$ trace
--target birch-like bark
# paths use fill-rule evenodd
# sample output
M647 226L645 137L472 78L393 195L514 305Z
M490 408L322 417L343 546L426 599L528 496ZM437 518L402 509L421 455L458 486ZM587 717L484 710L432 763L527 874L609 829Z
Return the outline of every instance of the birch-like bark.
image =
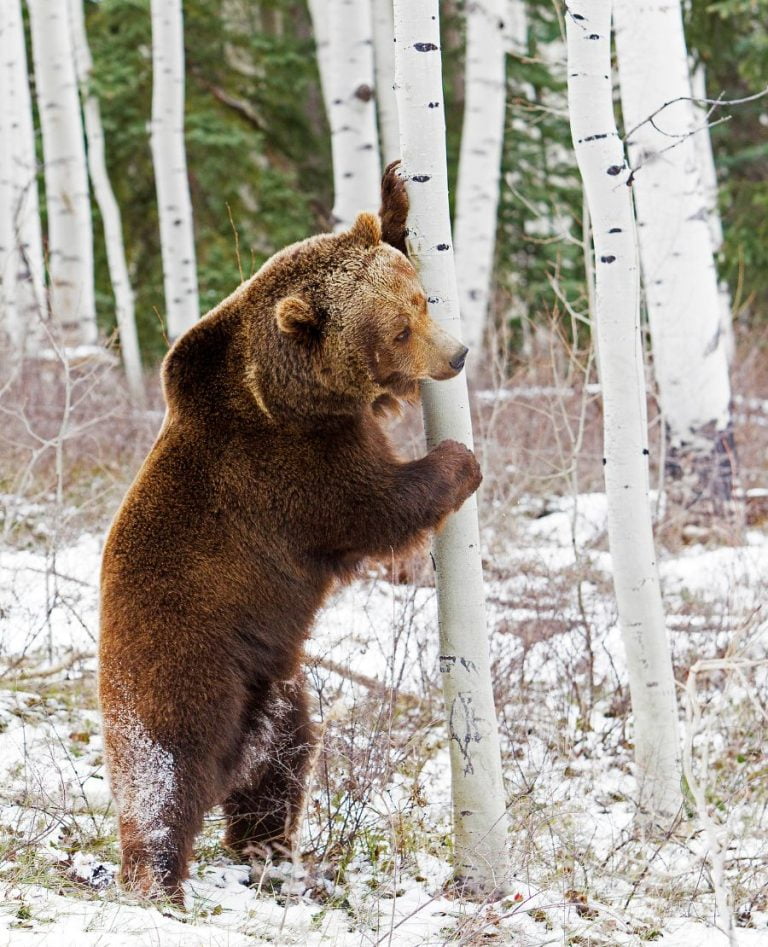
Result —
M451 758L456 877L471 890L487 892L504 887L510 874L506 845L507 821L498 732L491 684L476 497L472 496L448 521L435 540L441 673L447 712ZM408 252L424 286L432 319L457 338L461 334L448 202L438 0L395 0L395 68L403 172L410 204L407 237ZM466 378L463 374L449 381L422 384L422 396L427 442L430 447L449 437L472 447L472 433Z
M718 183L711 134L708 125L709 118L707 105L703 102L707 97L704 65L700 63L697 67L691 70L691 84L694 97L698 100L693 103L697 126L701 130L696 133L693 138L698 158L701 186L704 198L713 251L715 255L719 254L723 244L723 229L718 203ZM718 283L720 302L720 322L728 365L731 365L735 351L735 339L733 325L732 302L727 282L721 279Z
M61 331L64 345L94 345L97 341L94 288L93 241L85 148L67 4L54 0L28 0L31 24L35 82L42 133L48 227L48 258L50 306L54 323Z
M330 123L334 184L333 224L336 231L348 229L360 211L377 213L381 172L375 104L372 23L370 0L328 0L330 71Z
M456 267L460 296L460 304L466 344L478 354L482 343L488 311L493 270L505 111L505 63L504 0L470 0L466 8L467 35L465 81L465 101L456 197L455 236Z
M503 16L503 33L507 52L512 55L526 55L528 44L528 28L527 17L524 0L505 0Z
M387 165L399 157L399 135L396 100L394 86L394 32L392 0L372 0L376 103L383 165Z
M328 9L328 0L309 0L309 7L315 44L317 63L322 95L327 117L330 125L331 103L331 60L330 35Z
M669 498L685 510L688 521L700 517L704 526L717 517L738 512L732 501L735 456L730 404L731 394L713 249L692 134L698 126L691 98L691 86L679 0L651 0L638 5L634 0L616 0L614 11L622 107L634 180L641 260L660 402L668 432L667 465Z
M199 306L193 218L187 170L184 136L184 62L182 0L151 0L153 82L151 132L150 139L156 183L168 335L171 342L193 325L199 317Z
M608 511L608 532L620 626L626 652L635 732L635 757L641 798L663 822L676 815L681 803L681 762L675 684L665 623L652 530L649 488L646 404L639 319L639 286L636 235L628 168L614 119L611 74L611 4L605 0L566 0L568 98L572 137L590 211L595 255L595 307L601 369L604 421L604 470Z
M10 364L18 359L22 348L21 325L16 304L16 244L13 225L13 187L11 153L9 146L0 147L0 333L2 337L0 347L0 359ZM2 98L0 105L0 142L9 143L12 133L12 125L3 83L0 83ZM0 51L4 45L4 35L7 30L7 25L0 21ZM7 378L7 364L2 364L1 379Z
M44 334L44 323L47 316L44 264L38 193L38 169L36 156L24 28L20 0L4 0L0 42L0 83L4 121L10 131L2 139L11 187L8 225L11 229L13 245L12 268L8 275L13 282L13 293L18 321L16 340L19 353L34 354Z
M144 404L144 391L140 354L135 319L134 297L129 278L119 209L107 172L104 148L104 137L98 100L89 87L93 64L87 40L84 18L83 0L68 0L77 76L81 91L85 129L88 147L88 165L94 193L103 223L109 272L115 298L117 323L122 357L130 391L137 404Z

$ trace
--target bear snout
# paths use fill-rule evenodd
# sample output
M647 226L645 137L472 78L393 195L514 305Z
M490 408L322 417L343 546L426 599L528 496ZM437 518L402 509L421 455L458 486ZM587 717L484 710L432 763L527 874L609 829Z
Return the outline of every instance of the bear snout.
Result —
M456 354L449 362L450 365L458 374L464 366L467 354L469 350L467 346L462 346L460 350Z

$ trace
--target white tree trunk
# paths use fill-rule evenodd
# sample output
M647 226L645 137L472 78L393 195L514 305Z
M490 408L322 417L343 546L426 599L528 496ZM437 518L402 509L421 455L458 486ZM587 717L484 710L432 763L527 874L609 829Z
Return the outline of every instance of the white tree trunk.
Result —
M34 353L44 333L44 322L47 316L45 276L38 194L37 167L25 38L20 0L5 0L3 8L2 35L0 42L0 83L4 120L12 131L3 137L5 156L8 162L11 189L9 225L13 236L13 269L9 276L14 282L14 294L18 323L17 343L20 352Z
M466 343L475 354L474 365L478 365L488 310L493 270L505 111L505 62L504 3L500 0L470 0L466 7L467 27L465 101L456 197L455 234L456 269L460 294L460 304Z
M635 755L641 800L664 822L678 811L682 800L680 785L681 764L676 697L669 644L665 624L652 531L649 492L646 403L639 318L639 288L636 234L628 169L614 119L611 74L611 4L605 0L566 0L568 98L572 137L592 220L596 276L595 301L604 413L604 469L608 510L608 531L620 625L626 652L635 731Z
M88 146L88 162L91 180L103 223L109 272L115 298L117 323L122 357L131 394L138 405L145 401L141 363L135 320L134 296L129 280L119 208L107 172L104 148L104 137L98 101L88 88L93 65L87 39L84 19L83 0L68 0L77 75L81 90L85 128Z
M63 342L68 345L95 344L97 340L94 291L93 240L85 149L67 5L56 0L28 0L31 23L35 81L42 133L48 224L48 266L50 277L50 303L54 324L60 328Z
M704 197L713 250L716 256L723 246L723 229L718 203L718 183L710 130L707 126L709 108L702 100L707 99L705 72L704 65L700 63L691 73L692 94L700 101L693 103L698 126L701 130L694 135L694 142L698 156L701 185ZM731 365L735 351L735 339L733 327L732 304L729 287L725 280L719 280L721 326L728 363Z
M376 91L376 103L383 164L387 165L399 157L399 135L396 100L394 86L394 30L392 0L372 0L373 20L373 31Z
M372 24L370 0L327 0L330 34L330 123L334 182L333 224L336 231L348 229L360 211L378 212L381 171L375 105Z
M171 342L194 324L199 319L199 305L193 218L187 170L184 136L184 52L182 7L181 0L151 0L153 82L151 132L150 140L156 183L168 335Z
M503 34L507 52L512 55L526 55L528 46L528 27L526 10L524 0L505 0L503 17L504 21L503 28Z
M328 10L328 0L309 0L309 6L315 42L316 56L322 95L327 117L330 125L331 103L331 63L330 34Z
M504 886L510 876L506 845L507 821L497 725L491 684L476 497L472 496L436 536L434 550L437 573L438 615L440 630L440 666L447 711L451 756L456 876L471 889L488 892ZM438 0L395 0L395 67L403 172L410 204L407 241L409 255L420 275L432 316L442 328L458 338L461 334L448 202ZM422 394L427 441L430 447L449 437L472 447L472 431L465 374L448 381L422 384Z
M634 180L642 269L654 354L654 366L668 437L667 467L671 497L693 513L710 520L711 513L722 514L729 508L734 472L734 443L729 403L731 394L713 249L699 174L695 142L690 134L697 126L693 103L679 0L654 0L639 5L631 0L615 0L616 41L623 113ZM657 112L665 103L682 97L679 101Z
M11 149L5 145L12 139L12 115L9 115L8 104L4 82L0 82L0 139L4 144L0 149L0 359L14 361L19 357L23 345L20 319L17 311L16 298L16 276L17 262L16 243L13 224L14 216L13 206L14 202ZM0 20L0 52L3 48L7 25ZM7 365L3 364L0 379L5 380L7 376Z

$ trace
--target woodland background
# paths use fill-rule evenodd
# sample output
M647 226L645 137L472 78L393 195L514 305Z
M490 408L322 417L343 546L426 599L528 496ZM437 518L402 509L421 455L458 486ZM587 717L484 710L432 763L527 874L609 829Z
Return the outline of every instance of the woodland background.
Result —
M241 279L233 227L238 232L242 270L246 277L277 249L328 227L333 200L330 140L319 84L310 16L305 4L284 0L231 3L238 15L223 18L218 4L188 0L184 3L186 71L186 140L202 313L231 292ZM503 180L514 174L514 186L502 186L496 249L495 313L502 320L514 309L511 346L521 334L520 315L544 323L556 304L550 280L555 274L565 295L578 308L585 298L581 227L582 188L571 150L563 70L546 52L563 37L562 10L550 0L527 2L529 36L528 56L507 56L507 118L502 167ZM101 105L109 173L121 210L142 351L147 361L164 353L163 288L155 189L147 126L152 90L150 7L144 0L104 0L86 4L88 36L94 61L93 84ZM768 306L768 123L763 99L726 109L731 119L712 129L725 238L720 260L721 274L729 281L738 324L755 328L764 325ZM691 57L706 64L708 95L741 98L768 86L768 2L764 0L695 0L688 7L686 33ZM454 193L463 107L463 12L455 2L441 5L450 193ZM114 330L114 309L100 223L94 220L98 319L105 334Z

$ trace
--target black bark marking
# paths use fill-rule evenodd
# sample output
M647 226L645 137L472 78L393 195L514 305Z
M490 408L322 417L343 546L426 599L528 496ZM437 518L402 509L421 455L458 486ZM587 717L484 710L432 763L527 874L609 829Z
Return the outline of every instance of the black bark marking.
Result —
M439 102L429 102L428 104L428 108L435 108L439 107Z
M572 13L571 15L573 19L577 21L581 21L585 20L585 18L582 14Z
M612 255L607 255L605 256L601 256L600 258L601 262L607 263L609 264L615 261L616 257Z
M415 43L414 47L416 50L421 52L434 51L438 49L438 46L433 43Z
M602 465L605 466L607 465L607 460L604 456L602 459Z
M366 103L372 100L374 96L374 91L368 84L363 83L354 91L354 97Z
M469 751L470 744L482 742L478 726L478 720L475 713L472 696L469 692L459 692L451 705L448 722L450 739L456 741L463 760L463 770L465 775L474 773L473 761Z
M447 244L441 243L436 246L437 251L444 251L449 249L449 244Z
M620 174L622 170L622 166L611 165L607 170L607 174L614 176Z
M440 302L440 298L439 297L435 297L429 296L427 299L428 303L432 304L436 304Z
M718 326L714 335L704 350L704 358L712 354L717 350L720 340L721 330L719 326Z
M425 183L431 179L431 175L413 175L411 178L412 181L419 183Z
M477 671L477 665L472 661L463 657L460 660L461 665L463 666L466 671Z
M642 452L643 456L649 456L649 450L646 448L644 448Z
M623 229L616 227L609 229L608 233L610 234L617 233L621 233Z
M440 673L448 673L452 668L456 661L456 657L449 655L439 655L439 667Z
M593 34L589 34L588 39L591 40L599 40L601 35L594 33Z

